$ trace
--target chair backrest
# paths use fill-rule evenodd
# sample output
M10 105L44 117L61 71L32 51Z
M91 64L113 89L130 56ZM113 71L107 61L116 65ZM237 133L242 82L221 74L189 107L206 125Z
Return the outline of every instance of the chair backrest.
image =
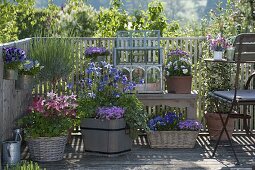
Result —
M235 39L234 43L235 49L234 61L239 62L255 62L255 33L242 33L244 34L239 34Z

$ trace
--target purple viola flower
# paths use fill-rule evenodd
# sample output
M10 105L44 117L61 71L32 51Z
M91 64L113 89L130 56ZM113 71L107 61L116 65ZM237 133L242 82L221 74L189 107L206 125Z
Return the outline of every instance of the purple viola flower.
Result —
M178 126L180 130L186 130L197 131L203 128L202 124L199 122L195 120L187 120L179 122Z
M169 51L166 63L165 71L167 76L190 76L191 74L191 68L192 64L190 55L186 52L182 50L178 49Z
M18 68L20 64L26 60L26 58L25 51L21 49L13 47L4 47L3 50L3 55L4 61L6 64L8 68L14 68L14 69Z
M88 47L85 51L85 56L91 58L99 56L105 56L110 54L110 52L103 47Z
M183 114L180 113L178 114L174 112L166 112L161 116L159 116L159 115L149 120L148 125L150 129L151 130L155 131L156 130L163 130L167 131L172 130L179 130L178 123L184 119L184 118Z
M115 106L111 106L113 107L99 107L97 111L97 115L96 117L100 119L105 119L109 120L114 119L120 119L124 117L125 110L123 108Z

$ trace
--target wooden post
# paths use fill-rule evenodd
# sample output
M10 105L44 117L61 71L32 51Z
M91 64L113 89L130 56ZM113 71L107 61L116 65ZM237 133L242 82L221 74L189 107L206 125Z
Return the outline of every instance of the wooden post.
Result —
M3 135L3 113L4 115L3 110L3 69L4 65L2 55L2 48L4 47L0 46L0 170L2 166L2 153L1 155L2 151L2 147Z

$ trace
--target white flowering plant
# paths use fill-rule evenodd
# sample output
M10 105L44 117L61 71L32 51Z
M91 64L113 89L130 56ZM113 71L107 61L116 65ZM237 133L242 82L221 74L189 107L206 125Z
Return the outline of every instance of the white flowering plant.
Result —
M166 70L166 76L190 76L191 74L191 64L192 66L190 55L186 52L179 49L177 49L169 52L166 59L165 72Z

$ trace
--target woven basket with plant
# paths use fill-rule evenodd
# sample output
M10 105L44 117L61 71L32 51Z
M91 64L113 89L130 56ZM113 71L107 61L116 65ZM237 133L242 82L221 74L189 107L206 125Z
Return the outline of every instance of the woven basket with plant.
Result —
M151 130L147 132L148 141L150 145L151 148L194 148L199 131L202 127L201 123L195 120L184 120L184 116L180 113L181 114L178 114L174 112L165 112L164 114L158 115L151 119L149 121L148 125L150 129Z

